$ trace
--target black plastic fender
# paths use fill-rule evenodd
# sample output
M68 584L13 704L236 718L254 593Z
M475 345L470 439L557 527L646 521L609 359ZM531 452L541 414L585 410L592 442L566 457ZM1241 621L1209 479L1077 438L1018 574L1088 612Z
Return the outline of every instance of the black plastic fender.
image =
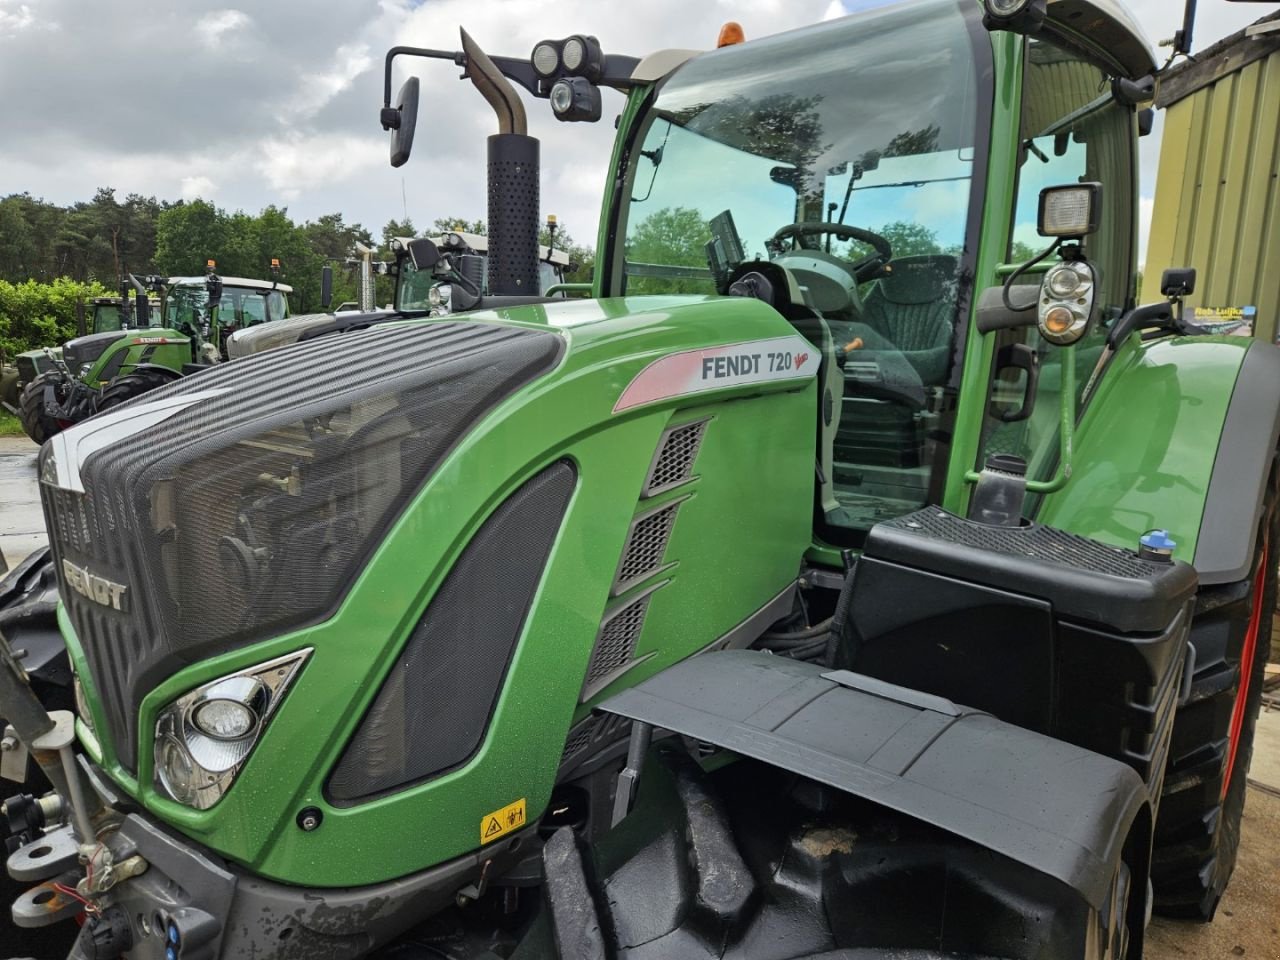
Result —
M1271 466L1280 442L1280 347L1258 341L1250 346L1241 365L1223 425L1207 495L1193 562L1203 585L1235 582L1249 575Z
M689 659L602 703L600 710L709 743L877 803L985 847L1067 885L1094 909L1103 908L1132 830L1143 833L1138 846L1149 844L1150 804L1145 784L1128 765L939 698L846 671L827 672L822 667L754 651L723 651ZM1136 889L1146 887L1145 861L1132 879Z

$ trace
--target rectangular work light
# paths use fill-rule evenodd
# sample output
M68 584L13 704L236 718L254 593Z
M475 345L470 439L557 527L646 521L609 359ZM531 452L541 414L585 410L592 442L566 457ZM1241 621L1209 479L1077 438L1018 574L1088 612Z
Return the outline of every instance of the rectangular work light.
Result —
M1063 238L1081 238L1095 232L1099 225L1102 184L1095 182L1045 188L1041 192L1039 202L1038 231L1041 236Z

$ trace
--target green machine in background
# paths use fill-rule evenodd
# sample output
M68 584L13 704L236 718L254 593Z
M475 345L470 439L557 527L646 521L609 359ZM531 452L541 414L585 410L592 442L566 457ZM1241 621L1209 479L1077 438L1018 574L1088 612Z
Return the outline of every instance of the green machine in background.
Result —
M1169 270L1158 304L1135 304L1136 142L1156 63L1128 14L1114 0L916 0L705 53L605 54L589 35L539 43L528 59L487 56L465 32L460 52L396 48L388 56L383 117L397 166L409 159L420 81L391 102L391 60L416 54L460 65L499 117L491 138L488 291L419 319L369 319L341 341L307 340L224 365L55 436L39 462L78 710L47 712L13 669L0 671L0 706L56 788L10 799L10 874L33 885L11 908L17 923L33 927L93 904L76 949L97 957L825 958L1139 958L1149 909L1209 919L1232 873L1272 604L1280 352L1250 339L1200 336L1180 313L1195 276ZM624 93L589 299L562 301L538 295L538 153L516 85L569 121L601 119L605 86ZM451 256L431 245L414 265L453 278Z
M113 324L109 315L104 315L105 328L98 330L96 309L94 331L67 342L59 351L43 351L43 357L29 356L32 377L22 385L19 416L28 435L40 444L67 426L183 376L184 369L209 366L226 358L225 339L237 329L288 316L288 296L292 288L279 282L217 276L212 260L206 277L128 278L128 283L136 292L136 305ZM147 296L149 289L160 294L160 309L153 315Z

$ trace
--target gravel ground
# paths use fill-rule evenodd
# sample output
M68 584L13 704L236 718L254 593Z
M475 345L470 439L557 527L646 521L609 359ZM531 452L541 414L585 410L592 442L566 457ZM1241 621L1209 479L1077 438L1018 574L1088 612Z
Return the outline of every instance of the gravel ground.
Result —
M0 554L11 568L28 554L45 543L46 539L35 474L36 455L40 449L26 437L0 437Z

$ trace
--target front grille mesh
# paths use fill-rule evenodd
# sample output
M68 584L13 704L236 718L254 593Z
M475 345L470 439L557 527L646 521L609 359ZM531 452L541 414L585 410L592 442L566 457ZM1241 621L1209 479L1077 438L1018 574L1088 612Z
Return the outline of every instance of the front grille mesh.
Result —
M708 421L703 420L668 428L660 442L657 454L644 487L643 496L648 497L683 483L691 478L694 464L702 443Z
M121 408L208 390L209 394L137 436L124 437L78 464L84 495L42 485L54 556L87 567L91 574L128 586L128 613L108 611L59 584L86 656L96 689L113 702L109 738L121 763L132 770L136 762L136 713L142 696L181 665L322 619L330 614L385 531L452 448L494 405L555 364L563 344L557 335L496 325L443 322L374 329L289 346L238 361L158 389ZM352 355L375 358L357 377L349 369Z

